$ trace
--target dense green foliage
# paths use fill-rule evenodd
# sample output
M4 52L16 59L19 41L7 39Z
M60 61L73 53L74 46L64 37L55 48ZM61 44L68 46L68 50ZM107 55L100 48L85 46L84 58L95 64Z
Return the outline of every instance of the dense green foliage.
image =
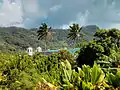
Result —
M38 82L43 81L42 78L46 78L44 79L54 84L59 85L60 82L61 84L61 77L60 77L62 69L60 68L62 67L60 63L63 61L65 61L65 58L69 60L73 66L75 60L74 59L72 55L68 52L64 51L60 51L60 52L53 54L49 56L41 55L43 54L35 54L35 55L31 57L26 54L18 54L14 55L10 54L6 54L0 53L0 71L5 78L2 82L1 80L1 85L5 86L6 87L12 89L10 90L21 89L33 89ZM69 53L68 55L64 53ZM50 76L52 77L49 77Z
M67 60L62 60L66 57L61 54L63 52L62 50L61 52L52 54L53 55L47 56L40 54L36 54L33 56L29 56L25 54L16 54L16 55L0 53L0 73L1 71L0 78L0 88L5 88L9 90L41 90L43 89L39 89L42 88L45 90L45 88L56 88L56 90L62 89L69 90L75 90L73 89L82 90L101 90L99 89L106 90L115 90L117 87L119 90L120 86L120 74L119 70L114 76L113 74L108 72L106 73L104 73L102 69L96 64L91 68L90 67L90 66L83 65L82 68L77 67L76 72L73 68L72 70L73 64L68 62L74 60L74 58L71 60L70 61L71 57L68 58L66 55ZM65 54L66 52L64 51Z
M119 60L120 62L119 58L120 59L118 54L120 53L120 47L119 49L120 44L120 40L119 42L120 36L120 31L118 29L114 29L106 30L101 29L97 31L94 36L95 36L95 38L82 48L81 48L78 59L77 58L77 62L80 66L84 64L91 65L95 64L94 63L94 61L106 61L110 63L111 64L109 64L106 66L104 67L110 67L110 66L114 67L118 67L116 66L119 65ZM117 65L114 64L117 63Z

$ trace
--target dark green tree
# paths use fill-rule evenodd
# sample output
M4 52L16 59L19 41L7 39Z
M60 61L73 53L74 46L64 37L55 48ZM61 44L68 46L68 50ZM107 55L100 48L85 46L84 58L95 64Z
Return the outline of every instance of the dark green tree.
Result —
M92 66L94 62L95 61L100 60L105 61L109 61L110 59L111 54L115 53L119 51L119 47L120 43L119 41L120 37L120 31L117 29L110 29L108 30L102 29L98 30L94 35L95 36L94 40L93 40L83 47L82 47L80 51L79 56L77 59L77 62L79 66L82 66L83 64L87 64Z
M98 29L94 35L95 38L98 39L102 40L107 38L108 36L108 30L102 29L99 30Z
M113 29L109 29L109 31L108 36L111 37L112 43L114 43L118 46L116 47L120 47L120 33L119 29L111 28Z
M119 47L120 41L120 31L118 30L119 29L113 28L108 30L102 29L98 30L95 34L94 37L95 35L95 39L99 39L99 41L105 40L106 38L110 38L111 40L111 44L116 44L117 46L118 47Z

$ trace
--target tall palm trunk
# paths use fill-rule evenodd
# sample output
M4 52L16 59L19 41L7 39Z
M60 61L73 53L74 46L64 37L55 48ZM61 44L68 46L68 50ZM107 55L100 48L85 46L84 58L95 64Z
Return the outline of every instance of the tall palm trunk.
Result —
M79 41L79 36L77 36L75 40L75 47L74 47L75 49Z
M45 50L47 50L47 40L45 38Z

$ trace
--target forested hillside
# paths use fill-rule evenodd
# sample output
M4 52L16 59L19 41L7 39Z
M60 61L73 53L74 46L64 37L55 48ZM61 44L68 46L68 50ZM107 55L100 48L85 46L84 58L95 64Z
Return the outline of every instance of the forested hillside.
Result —
M44 42L45 44L44 40L38 40L37 37L37 30L36 28L32 29L28 29L15 27L9 27L5 28L1 27L0 30L0 50L5 51L13 51L24 50L29 46L33 46L31 47L35 48L39 46L43 48L44 50ZM52 32L54 32L52 36L53 36L53 40L48 42L47 43L47 49L56 49L66 47L70 47L68 41L67 37L68 31L69 30L57 29L52 29ZM88 25L90 26L83 27L82 32L86 35L83 37L87 40L91 40L93 37L93 33L95 33L95 32L98 28L97 26L93 25Z

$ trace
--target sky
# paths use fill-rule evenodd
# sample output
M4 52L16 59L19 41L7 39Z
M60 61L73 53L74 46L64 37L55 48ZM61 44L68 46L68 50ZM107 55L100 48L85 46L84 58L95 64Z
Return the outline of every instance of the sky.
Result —
M80 26L92 25L96 25L101 28L119 28L120 30L120 0L0 0L0 26L6 27L10 26L14 26L28 28L35 28L40 26L40 24L44 22L51 26L55 28L68 28L72 23L76 23L80 24Z

